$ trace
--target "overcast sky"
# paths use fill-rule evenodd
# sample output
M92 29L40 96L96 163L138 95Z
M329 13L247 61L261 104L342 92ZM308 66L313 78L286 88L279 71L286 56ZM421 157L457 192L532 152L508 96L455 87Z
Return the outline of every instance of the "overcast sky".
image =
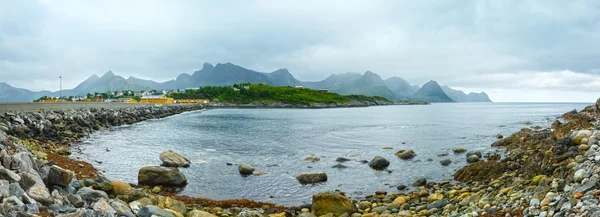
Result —
M201 68L204 62L215 63L231 62L254 70L268 72L285 67L300 80L311 81L321 80L334 73L374 71L384 78L399 76L414 84L421 85L429 80L470 91L486 91L494 101L593 101L600 96L600 0L581 1L511 1L507 0L487 1L411 1L364 1L340 0L290 1L277 0L265 1L155 1L149 0L53 1L0 0L0 79L14 86L37 90L58 90L58 75L63 76L63 88L71 88L93 74L101 75L109 70L125 77L132 76L160 81L173 80L179 73L190 73Z

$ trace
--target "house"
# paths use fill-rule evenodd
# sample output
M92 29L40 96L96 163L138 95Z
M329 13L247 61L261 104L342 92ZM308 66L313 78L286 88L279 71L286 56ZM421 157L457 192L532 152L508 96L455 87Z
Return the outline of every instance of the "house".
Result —
M234 87L233 86L233 91L240 91L238 88Z
M318 89L318 92L325 93L329 92L328 91L328 89Z
M245 90L249 90L250 88L250 86L245 86L243 87Z
M152 95L154 96L145 96L141 97L141 99L140 103L155 104L173 104L174 100L173 98L168 98L164 96L156 95Z
M137 103L137 101L131 98L115 98L117 99L113 99L112 102L119 103Z
M295 86L295 88L302 89L304 87L302 86Z

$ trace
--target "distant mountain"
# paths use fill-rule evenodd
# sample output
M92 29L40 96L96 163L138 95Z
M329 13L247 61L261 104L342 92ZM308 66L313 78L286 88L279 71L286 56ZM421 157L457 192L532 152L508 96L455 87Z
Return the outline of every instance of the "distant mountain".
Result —
M439 85L438 83L432 80L422 86L413 96L417 99L429 102L453 102L453 101L443 90Z
M409 84L405 79L394 77L384 80L376 73L368 71L363 74L355 73L333 74L321 81L306 82L297 80L287 69L280 69L269 73L255 71L230 63L218 64L214 66L208 63L204 63L201 69L190 74L182 73L173 80L158 82L131 77L126 79L109 71L100 77L93 75L72 89L62 90L62 96L83 96L88 93L125 90L180 89L191 88L203 86L224 86L239 83L259 83L277 86L300 86L313 89L328 89L332 92L343 94L359 94L384 97L391 100L398 99L417 99L432 102L490 102L489 97L484 93L472 93L466 94L461 91L454 90L446 86L442 88L434 81L430 81L421 87ZM42 96L60 96L59 91L53 92L46 91L34 92L24 89L13 87L5 83L0 83L0 101L31 101Z
M442 88L445 93L454 101L459 102L492 102L489 98L487 94L485 92L477 93L472 93L472 92L467 95L463 91L457 90L455 90L447 86L443 86Z
M385 80L385 82L386 86L397 95L397 98L408 97L412 96L419 88L416 89L403 79L398 77L392 77Z
M341 94L360 94L370 96L380 96L392 100L397 98L395 94L387 87L385 83L380 76L370 71L366 71L360 78L344 83L331 87L329 91Z

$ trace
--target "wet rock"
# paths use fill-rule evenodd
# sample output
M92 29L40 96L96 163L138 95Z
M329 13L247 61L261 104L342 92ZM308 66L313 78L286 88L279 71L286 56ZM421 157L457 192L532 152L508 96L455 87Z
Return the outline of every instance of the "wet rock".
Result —
M47 179L49 184L57 185L63 187L65 187L69 185L73 177L71 171L63 169L56 165L52 165L54 166L51 166L48 174L48 179Z
M468 157L474 155L478 157L480 160L483 156L482 153L479 151L471 151L473 152L469 152L465 155Z
M112 180L111 182L113 187L112 189L112 193L115 195L124 195L128 193L128 192L132 190L132 186L127 183L117 180Z
M188 159L184 157L180 154L171 150L167 150L169 151L163 152L160 155L160 159L163 163L163 166L172 167L189 167L191 163Z
M403 185L399 185L395 188L398 190L404 190L408 187L404 185Z
M402 159L406 160L414 158L416 155L416 153L412 150L401 150L397 152L396 151L395 155Z
M441 160L440 163L442 166L447 166L451 164L453 162L449 159L443 159L445 160Z
M347 213L349 214L355 211L354 207L349 199L342 195L336 192L322 192L313 195L312 200L312 212L317 216L325 215L332 212L334 216L340 216L343 214Z
M310 162L315 162L320 161L320 158L319 158L315 156L312 155L307 157L303 160L305 161Z
M453 150L454 153L463 153L467 151L467 149L459 147L455 148Z
M238 170L240 174L240 175L245 176L252 175L252 174L255 169L249 165L247 164L241 164L238 166Z
M345 162L350 161L350 159L342 157L338 157L336 160L336 162L340 162L341 163Z
M180 172L177 168L156 166L147 166L149 167L144 167L139 170L138 175L138 183L144 185L148 185L155 186L153 185L174 186L181 186L186 184L187 180L183 173Z
M370 167L376 170L382 170L388 167L390 163L388 160L380 156L377 156L373 158L368 164Z
M497 134L496 137L497 139L501 139L505 137L501 134Z
M300 183L301 184L314 184L324 182L326 182L328 178L326 173L322 172L318 172L316 173L307 173L301 174L296 176L296 178Z
M427 184L427 180L424 178L419 178L414 181L416 182L413 182L413 186L419 187L420 186L426 186Z
M474 163L480 161L480 157L479 157L476 155L469 155L467 158L467 163Z
M347 168L348 168L348 167L342 164L337 164L331 167L333 168L342 169Z

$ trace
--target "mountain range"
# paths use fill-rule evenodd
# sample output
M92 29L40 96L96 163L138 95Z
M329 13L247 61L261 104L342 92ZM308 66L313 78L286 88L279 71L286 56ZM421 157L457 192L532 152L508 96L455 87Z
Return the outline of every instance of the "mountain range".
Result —
M422 86L412 85L400 77L392 77L384 80L376 73L369 71L362 74L356 73L333 74L321 81L311 82L299 81L286 69L281 69L268 73L254 71L231 63L212 65L206 62L201 69L190 74L184 73L171 80L164 82L158 82L131 77L126 79L109 71L100 77L93 75L72 89L62 90L62 96L84 96L88 93L124 90L181 89L204 86L218 86L231 85L237 83L259 83L276 86L301 86L314 89L327 89L331 92L342 94L358 94L374 96L381 96L393 100L397 99L401 100L405 99L420 100L431 102L492 102L485 92L467 94L462 91L453 89L447 86L442 87L436 82L432 80ZM42 91L36 92L25 89L12 87L3 81L0 85L0 102L18 102L31 101L42 96L59 96L59 92Z

